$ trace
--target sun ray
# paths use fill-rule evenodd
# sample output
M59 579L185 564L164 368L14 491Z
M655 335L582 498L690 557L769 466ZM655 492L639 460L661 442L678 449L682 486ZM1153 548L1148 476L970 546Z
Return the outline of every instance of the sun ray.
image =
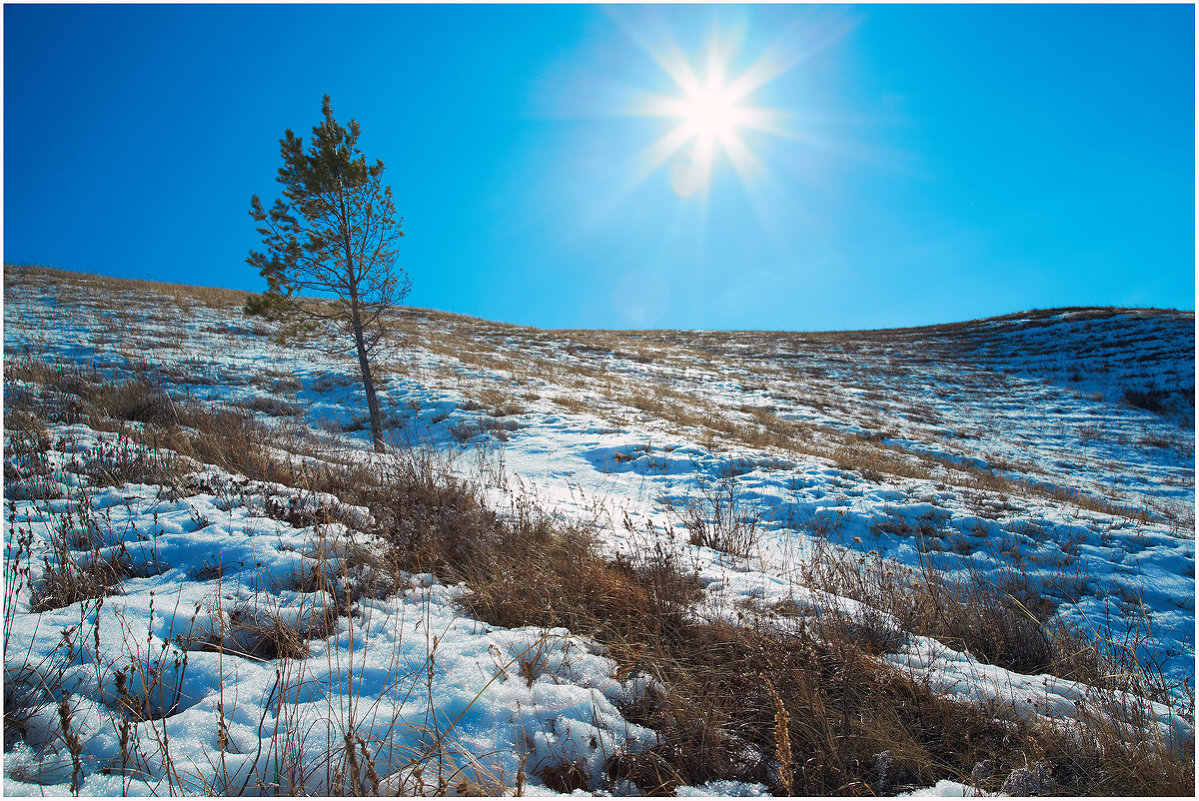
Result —
M679 125L644 149L634 159L638 175L637 182L642 181L663 165L667 160L690 142L693 138L693 133L685 123Z
M761 161L746 144L742 138L734 131L730 133L723 143L724 149L728 155L734 169L744 184L749 184L754 177L765 173L765 168Z
M744 128L785 138L792 138L796 134L787 123L792 120L793 116L777 109L740 106L736 108L735 120L737 128Z

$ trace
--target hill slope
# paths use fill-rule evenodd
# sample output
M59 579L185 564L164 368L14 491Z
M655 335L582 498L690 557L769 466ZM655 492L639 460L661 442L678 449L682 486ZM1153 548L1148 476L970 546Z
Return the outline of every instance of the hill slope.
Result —
M1045 751L1062 726L1101 726L1115 742L1151 742L1168 755L1193 736L1194 598L1194 314L1154 310L1064 309L919 329L839 333L539 331L413 308L398 313L380 376L389 433L410 457L376 459L369 452L355 364L312 345L275 343L270 325L240 316L238 295L21 268L5 268L6 498L9 504L6 676L28 694L6 711L6 791L83 781L84 792L239 791L444 791L465 780L485 789L646 791L702 785L715 794L765 789L846 793L857 781L887 793L951 780L999 791L1029 751L956 749L909 719L892 740L867 738L880 724L853 729L857 761L806 744L800 708L814 697L899 709L890 681L934 691L921 704L955 703L1006 715ZM748 675L768 671L751 654L773 652L794 685L803 651L879 678L873 702L817 680L809 698L770 682L756 723L718 705L708 721L724 747L688 764L686 711L733 680L643 622L668 620ZM1149 792L1137 782L1087 785L1083 753L1046 766L1059 791ZM1103 678L1135 657L1143 669L1125 686ZM152 770L151 751L174 747L180 769ZM594 597L571 601L557 588L567 583ZM995 762L993 774L972 776L984 753ZM304 738L280 737L300 721Z

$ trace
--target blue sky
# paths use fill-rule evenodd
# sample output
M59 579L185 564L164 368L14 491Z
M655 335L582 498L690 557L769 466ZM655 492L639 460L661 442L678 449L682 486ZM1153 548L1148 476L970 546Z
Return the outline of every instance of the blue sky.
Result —
M1194 8L1188 5L1068 6L142 6L5 5L4 10L4 258L104 274L259 290L265 285L243 259L259 242L247 210L252 193L270 203L278 194L279 139L288 126L307 138L326 92L340 121L359 120L366 155L384 160L406 232L399 262L414 279L411 304L542 327L772 329L813 330L921 325L1062 305L1140 305L1195 308ZM699 95L674 80L689 69L708 87Z

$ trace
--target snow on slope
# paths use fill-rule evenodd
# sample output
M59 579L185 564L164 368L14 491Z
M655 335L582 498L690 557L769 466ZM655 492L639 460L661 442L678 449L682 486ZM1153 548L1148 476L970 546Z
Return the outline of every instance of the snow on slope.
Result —
M203 477L204 490L182 499L165 498L151 486L127 484L92 495L89 514L103 515L103 529L124 534L105 548L127 548L148 575L126 579L116 597L19 616L6 643L10 653L35 653L31 668L49 681L60 668L62 689L78 698L71 725L89 759L85 795L163 794L175 787L203 795L256 790L257 774L250 772L263 748L262 730L303 732L298 753L278 755L296 761L305 782L276 791L339 795L328 774L347 731L382 750L378 762L411 765L384 777L378 792L420 794L470 779L477 788L514 783L522 752L534 755L529 770L538 768L537 756L581 761L598 784L604 755L653 738L651 731L624 721L614 703L637 693L637 682L617 683L612 662L564 630L496 630L463 616L452 602L461 591L419 574L389 597L359 599L356 620L341 619L329 638L316 637L297 677L281 677L279 662L196 649L193 641L218 640L234 653L254 653L250 620L282 615L305 630L336 602L324 591L296 587L294 577L308 570L335 570L313 542L341 555L347 531L335 524L319 532L269 519L263 511L264 498L238 492L235 478L212 471ZM48 761L42 751L55 743L61 730L57 705L48 704L22 724L23 738L5 759L6 794L68 794L74 765L64 754ZM53 526L76 498L69 485L81 482L71 456L117 437L76 426L54 431L66 447L47 453L58 500L14 500L10 521L37 536ZM152 716L169 712L170 766L147 746L123 758L141 780L96 768L122 766L121 732L109 722L126 681L135 707L149 704L152 719L141 723L143 742L162 743L168 735L155 729ZM6 666L6 682L19 687L33 684L25 663ZM230 719L224 749L215 719ZM240 630L223 621L222 610L247 623ZM65 665L52 651L61 641L69 643ZM271 702L288 686L295 688L278 709Z
M412 310L403 315L382 398L394 436L480 456L499 508L516 483L560 515L592 521L613 553L647 547L647 536L667 541L697 567L711 616L735 616L788 603L829 603L797 581L799 564L817 548L879 553L911 566L930 561L948 571L997 570L1015 562L1042 584L1062 618L1091 625L1144 617L1154 634L1140 645L1175 683L1194 675L1194 316L1158 312L1069 310L909 331L808 334L681 332L543 332ZM312 682L334 687L354 674L376 701L370 715L409 723L395 749L419 754L430 727L445 729L457 713L461 751L502 755L484 769L513 780L524 735L535 731L544 753L578 753L594 772L617 744L653 735L623 720L614 702L639 688L614 681L610 661L567 632L492 631L452 607L456 589L418 577L400 596L371 603L368 624L315 643ZM289 404L308 423L367 449L354 364L316 349L273 344L262 324L243 320L235 307L209 307L182 296L166 303L131 289L94 294L83 281L6 274L5 360L27 353L113 370L153 369L174 392L223 403ZM169 569L133 583L98 611L76 606L22 619L12 639L33 652L53 650L63 629L110 632L172 661L169 637L186 616L189 626L212 626L211 598L262 587L294 570L312 536L204 495L168 504L147 489L129 485L105 495L117 520L158 521L157 558ZM1012 701L1032 715L1069 720L1087 688L1047 676L1021 676L923 638L914 638L889 660L925 675L944 692ZM199 777L216 746L210 723L223 686L236 687L246 737L263 711L275 668L192 653L182 694L193 705L172 718L172 736ZM728 487L761 524L748 556L735 557L687 542L679 511L708 497L714 487ZM57 725L50 708L20 750L6 758L6 792L41 791L21 778L48 767L35 753L38 736ZM296 703L315 765L329 749L327 695ZM98 708L76 713L93 759L113 759L114 732L100 730ZM114 675L80 660L70 679L86 698L113 692ZM545 663L535 680L490 681L532 646ZM18 523L35 527L60 508L14 499ZM319 602L272 584L277 609L313 609ZM1164 728L1190 731L1187 722L1160 703L1149 712ZM87 793L120 792L120 778L91 775ZM1156 413L1123 402L1129 390L1154 393ZM371 632L368 662L351 662L349 643ZM194 573L215 559L239 568L205 581ZM103 434L66 429L52 432L77 446ZM60 760L50 783L70 783L70 758ZM433 641L437 635L435 678L422 685Z

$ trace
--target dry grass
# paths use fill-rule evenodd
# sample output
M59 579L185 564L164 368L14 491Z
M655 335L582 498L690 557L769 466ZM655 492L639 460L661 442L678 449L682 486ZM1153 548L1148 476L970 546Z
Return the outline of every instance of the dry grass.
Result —
M196 615L157 641L146 637L144 623L113 609L129 653L115 657L113 694L102 701L100 725L111 729L121 757L106 768L121 777L126 794L142 785L165 792L208 795L243 794L249 789L268 794L380 794L374 757L387 747L372 736L372 699L331 697L329 714L346 733L346 748L332 747L326 758L310 764L297 760L310 733L293 727L305 674L310 639L328 637L362 594L394 596L398 581L377 554L350 543L333 544L323 539L324 523L345 513L319 506L304 523L317 529L316 562L310 574L295 576L303 597L333 599L333 605L278 609L269 593L260 593L222 613L216 593L217 632L195 630ZM101 650L100 609L136 567L143 576L146 565L133 565L122 545L109 543L105 537L115 526L91 510L90 497L101 484L113 484L141 469L133 437L187 445L221 463L243 465L267 475L290 478L306 491L300 503L280 502L265 507L281 515L306 515L313 482L335 488L341 480L363 486L369 473L349 473L335 468L309 473L267 455L279 442L236 411L211 411L191 403L176 404L173 416L131 428L130 420L105 417L105 410L145 417L141 403L98 404L111 396L98 376L27 364L24 377L37 376L50 382L24 395L25 409L5 409L37 421L40 410L57 414L70 405L89 423L130 431L91 459L76 444L59 442L54 448L83 455L66 470L92 476L95 483L72 488L67 511L46 510L58 520L44 532L49 545L42 572L29 570L33 531L19 528L12 512L5 566L5 743L20 739L28 720L59 703L60 735L74 762L73 786L80 787L85 778L74 702L64 688L71 672L98 661ZM218 706L213 725L221 745L209 775L186 776L174 767L173 744L162 721L180 711L189 651L204 650L277 663L276 682L257 730L264 743L246 772L225 771L225 751L233 745L228 731L233 724L232 707ZM78 604L80 624L64 630L57 650L38 665L9 650L16 598L24 593L35 611ZM5 484L44 474L50 481L63 478L44 456L51 444L38 424L8 435ZM218 496L256 491L254 483L243 480L198 486L194 474L158 472L161 494L183 496L202 489ZM457 771L455 786L497 791L474 774ZM127 386L113 397L136 398L144 394ZM41 775L12 774L30 782L46 782ZM439 764L449 765L455 757L447 747ZM442 745L436 743L428 752L436 764ZM122 536L142 538L124 526ZM427 792L427 784L414 784L413 791ZM267 710L277 714L276 724L266 717ZM156 616L151 596L149 620Z
M1158 742L1121 746L1097 716L1094 721L1102 747L1079 748L1072 738L1026 722L1004 707L976 707L950 701L881 662L873 655L896 644L865 632L861 621L785 631L772 627L698 622L686 613L695 591L678 582L676 565L647 570L590 555L578 539L545 539L548 533L536 530L533 542L506 543L533 548L514 556L524 566L534 553L532 582L515 582L502 566L481 582L476 577L465 603L478 617L503 625L568 625L609 645L624 674L635 670L655 676L664 688L625 710L626 717L659 730L660 743L647 753L616 755L609 763L610 777L632 781L645 792L663 792L716 779L756 781L801 795L834 794L883 794L948 778L969 782L975 764L989 759L994 778L981 781L982 789L993 790L1032 753L1051 763L1062 792L1087 794L1125 791L1170 793L1188 789L1188 761ZM1087 771L1119 759L1129 773L1118 778L1114 770ZM645 614L647 598L669 602ZM785 763L794 766L790 778L777 767ZM954 614L964 619L972 610L965 607Z
M1170 405L1166 402L1170 393L1160 388L1151 387L1149 388L1129 388L1124 391L1121 398L1122 402L1128 405L1158 414L1163 414L1170 411Z
M309 651L308 642L313 639L324 639L335 631L337 615L330 609L308 614L308 619L301 623L294 622L277 609L243 605L227 612L219 631L213 632L207 640L191 645L196 650L215 650L260 660L291 659L307 658Z
M1147 625L1134 617L1124 632L1108 632L1104 637L1051 619L1059 598L1076 596L1080 577L1064 570L1056 577L1035 579L1017 567L981 571L966 559L959 563L965 569L952 579L926 561L914 571L882 557L875 551L865 555L838 551L825 543L818 543L815 555L802 566L803 584L864 603L884 614L874 617L869 613L857 617L855 638L867 647L884 653L910 633L933 637L954 650L967 650L981 661L1030 675L1045 673L1115 692L1124 692L1170 704L1179 689L1150 664L1139 661L1138 652L1148 636Z
M31 539L10 528L6 564L19 566L23 561L27 567L21 576L8 576L7 581L28 587L32 611L46 611L106 597L131 573L132 559L123 544L111 542L107 533L112 529L105 519L106 512L93 512L86 491L49 484L58 478L43 456L50 445L46 438L19 433L8 437L5 465L5 487L33 478L33 489L24 493L25 497L44 500L69 494L75 502L73 511L59 516L51 538L49 552L43 556L41 574L35 581L28 571ZM130 470L129 464L112 461L115 450L101 446L84 452L77 467L101 486L125 484L125 474L118 474L119 470ZM146 479L140 460L133 478ZM167 473L155 471L155 477L166 477Z
M149 450L135 446L126 432L122 432L115 441L100 442L85 451L77 460L79 473L91 479L93 486L122 486L127 483L138 484L171 485L177 482L187 470L185 462L172 451L157 449Z
M751 557L757 547L761 528L761 512L744 502L736 476L729 473L713 483L700 475L696 477L699 493L674 511L689 536L689 542L693 545L704 547L741 557Z
M499 625L564 625L598 639L621 666L620 675L651 674L662 686L625 711L626 717L659 730L660 743L648 753L615 755L609 762L609 777L631 781L648 793L718 779L757 781L802 795L884 793L949 778L970 783L975 764L989 759L993 778L980 780L981 788L997 792L1004 778L1032 755L1053 765L1059 791L1080 794L1127 792L1171 794L1193 788L1193 763L1184 750L1152 738L1132 744L1119 742L1110 719L1096 715L1090 720L1092 744L1080 748L1074 738L1020 719L1011 709L964 705L940 696L875 657L902 645L906 634L883 616L824 617L814 629L702 622L693 615L698 589L678 564L661 552L638 563L599 556L583 531L547 526L545 519L527 515L504 527L484 570L467 571L471 593L462 601L476 616ZM872 600L888 599L891 613L918 629L922 622L959 647L994 648L995 662L1063 669L1078 645L1033 620L1009 584L1002 592L981 582L966 590L943 581L920 592L897 573L874 572ZM1093 651L1090 677L1112 663ZM1110 759L1120 763L1124 772L1098 768ZM779 765L793 765L788 789ZM785 758L777 752L784 741L791 752Z
M593 542L585 530L563 527L528 508L501 529L497 550L467 573L467 585L472 592L461 600L465 607L482 620L512 627L530 625L546 627L561 626L596 639L610 647L615 658L631 669L649 646L682 630L686 610L701 595L694 576L686 574L672 557L660 550L640 557L607 559L598 556Z
M480 408L487 409L494 418L523 414L525 410L519 402L515 399L510 391L494 387L487 387L470 392L470 399L478 404Z
M182 306L191 301L215 308L240 307L245 301L247 293L241 291L218 288L86 274L33 265L17 265L5 264L4 277L6 287L18 286L28 282L53 285L86 286L89 292L113 296L151 293L168 298ZM120 304L110 304L108 308L118 308Z

